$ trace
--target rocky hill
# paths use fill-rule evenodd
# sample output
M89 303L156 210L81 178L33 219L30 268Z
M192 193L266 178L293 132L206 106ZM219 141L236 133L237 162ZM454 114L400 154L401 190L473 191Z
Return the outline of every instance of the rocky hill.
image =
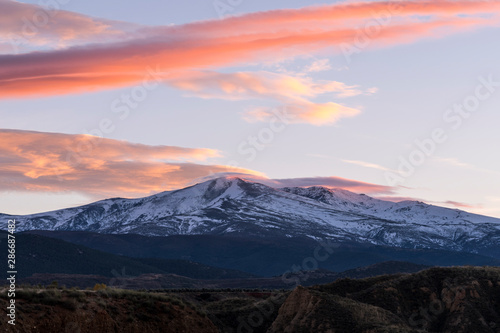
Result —
M16 330L4 321L0 321L0 329L5 332L93 332L158 332L289 333L315 332L320 333L420 333L424 332L449 333L500 333L500 267L468 267L432 268L415 273L384 275L361 279L344 278L331 283L308 287L298 286L293 291L279 290L206 289L147 292L113 289L91 290L21 287L16 296L18 308ZM7 307L6 293L1 293L0 306Z
M489 332L500 332L500 268L464 267L456 268L433 268L413 274L382 276L358 280L342 279L330 284L307 288L298 287L286 299L268 332L351 332L355 333L382 332Z

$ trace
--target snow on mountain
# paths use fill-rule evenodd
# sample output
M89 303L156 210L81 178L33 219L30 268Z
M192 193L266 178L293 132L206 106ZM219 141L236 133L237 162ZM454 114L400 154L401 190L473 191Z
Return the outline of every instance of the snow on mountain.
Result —
M460 210L444 208L411 201L395 203L381 200L339 189L329 189L321 187L276 189L262 184L235 177L225 177L208 181L175 191L170 191L139 199L108 199L83 206L44 213L14 217L18 222L18 230L81 230L105 233L135 233L145 235L212 234L222 234L262 236L305 236L317 239L330 239L414 248L419 247L475 251L480 247L497 246L500 242L500 219L471 214Z
M389 220L419 224L427 224L451 222L453 224L459 225L464 222L493 223L499 223L500 219L493 218L470 213L456 209L450 209L427 204L417 201L402 201L397 203L373 198L363 194L358 194L342 189L331 189L315 186L316 187L302 188L295 187L281 189L284 191L313 199L330 205L338 209L360 214L370 215Z

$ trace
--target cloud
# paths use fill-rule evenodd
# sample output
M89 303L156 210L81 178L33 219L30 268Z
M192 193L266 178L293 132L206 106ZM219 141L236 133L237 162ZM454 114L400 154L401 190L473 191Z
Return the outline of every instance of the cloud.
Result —
M342 159L341 161L345 163L347 163L357 165L368 168L377 169L377 170L393 172L398 172L396 171L377 164L373 163L355 160L346 160Z
M357 85L351 86L344 83L335 81L321 80L316 81L309 77L294 76L264 71L251 72L220 73L207 71L203 72L190 71L192 72L183 72L175 77L166 78L167 83L177 88L192 92L198 96L206 98L242 99L257 98L271 98L279 100L291 100L299 98L314 97L327 93L332 93L337 97L351 97L365 93Z
M280 109L287 113L288 123L307 123L319 126L324 125L332 124L344 117L351 117L359 114L360 110L332 102L324 103L314 103L306 101L298 101L294 103L282 105ZM275 108L267 107L259 107L246 112L244 117L248 122L259 121L268 121L275 117Z
M420 198L411 197L391 196L375 196L375 198L382 200L394 202L413 201L423 202L429 204L435 204L439 206L446 206L461 209L474 210L482 208L484 206L477 204L475 205L466 203L448 200L446 201L432 201L424 200Z
M275 188L292 187L303 187L320 186L332 188L339 188L359 193L374 194L391 194L395 189L391 187L354 180L338 177L306 177L298 178L272 179L257 175L253 175L233 173L226 173L216 174L196 180L198 181L202 181L223 176L239 176L245 179L261 183Z
M300 186L318 186L335 187L370 194L391 194L394 189L390 187L337 177L317 177L278 179L269 179L262 173L252 170L222 165L199 164L220 156L219 151L203 148L186 148L171 146L152 146L86 135L77 135L0 129L0 188L4 191L52 193L68 192L85 194L95 198L103 198L120 196L139 197L167 190L172 190L185 187L206 179L229 175L237 175L275 187Z
M183 73L177 77L171 77L166 80L168 84L180 89L190 92L196 96L204 98L216 98L233 100L250 99L261 99L265 98L274 100L282 104L292 118L291 122L300 122L318 125L332 124L341 118L357 115L360 110L332 102L326 103L315 103L309 99L328 93L338 98L350 97L366 93L357 86L349 86L342 82L321 80L316 81L309 77L294 76L261 71L255 72L219 73L215 72L189 72ZM272 108L260 107L246 112L245 119L249 121L263 121L273 116Z
M317 60L315 61L310 65L305 68L304 71L309 73L312 72L316 72L327 71L332 69L329 59L320 59L322 60Z
M388 13L392 15L390 22L371 38L374 46L381 47L411 42L423 38L438 38L451 34L487 26L498 26L499 1L435 1L387 2L351 2L321 6L253 13L221 20L207 21L176 26L141 28L131 34L132 38L115 42L82 45L65 49L25 54L0 56L0 98L77 93L93 90L111 89L140 82L148 66L158 66L165 72L183 71L193 69L209 70L254 62L291 58L321 50L338 50L341 43L352 43L359 34L359 25L374 18L374 13ZM51 31L60 31L54 27ZM82 32L83 28L74 31Z
M273 183L280 187L290 187L295 186L299 187L320 186L335 188L340 188L359 193L374 194L393 193L394 188L387 186L369 183L338 177L305 177L303 178L273 179Z
M475 169L475 166L474 166L470 164L464 163L455 158L441 158L437 157L434 159L440 162L455 166L468 169Z
M75 135L14 130L0 130L0 188L5 191L26 191L49 192L74 191L101 198L120 195L133 196L142 196L166 190L174 189L188 185L192 179L218 172L229 171L261 175L261 173L250 170L225 166L196 164L221 155L218 151L202 148L186 148L170 146L152 146L96 137L88 135Z
M482 208L482 205L474 205L460 202L447 200L449 201L441 202L438 203L443 204L450 206L451 206L462 209L473 209Z
M496 202L500 203L500 197L491 196L487 196L486 198L487 200L492 202Z
M413 197L395 196L381 196L378 195L373 197L380 200L395 202L395 203L399 202L408 201L415 201L424 202L424 200L417 198Z
M495 171L482 168L476 166L468 163L465 163L455 158L447 158L435 157L434 160L438 161L438 162L447 164L456 167L463 169L475 171L483 173L498 174L496 175L500 174L498 171Z
M129 23L98 19L69 11L59 10L58 2L52 2L50 8L37 5L8 0L1 0L0 5L0 44L7 46L0 49L1 53L32 50L44 46L57 48L77 43L86 43L114 39L119 36L124 37L124 30L128 27L138 27Z

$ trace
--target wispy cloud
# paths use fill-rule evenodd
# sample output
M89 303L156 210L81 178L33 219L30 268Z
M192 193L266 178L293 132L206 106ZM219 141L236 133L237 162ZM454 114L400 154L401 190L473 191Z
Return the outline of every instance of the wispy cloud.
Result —
M308 73L314 72L318 72L327 71L332 69L332 65L330 63L329 59L321 59L315 61L311 64L304 68L304 71Z
M420 198L411 197L393 196L382 196L376 195L375 198L382 200L394 202L415 201L424 202L428 204L434 204L439 206L443 206L461 209L471 210L475 210L483 208L483 206L479 204L470 204L462 202L454 201L450 200L444 201L432 201L424 200Z
M494 202L499 202L500 204L500 197L488 196L485 198L489 201Z
M469 204L461 202L453 201L447 200L449 201L439 202L437 203L455 207L461 209L475 209L482 208L482 205L477 205Z
M387 168L378 164L367 162L355 160L348 160L342 159L341 161L345 163L347 163L357 165L368 168L377 169L377 170L386 171L395 172L394 170Z
M496 174L500 174L500 172L492 170L490 170L478 167L472 164L466 163L461 161L456 158L449 158L435 157L434 160L438 161L438 162L450 165L456 167L464 169L476 171L486 173Z

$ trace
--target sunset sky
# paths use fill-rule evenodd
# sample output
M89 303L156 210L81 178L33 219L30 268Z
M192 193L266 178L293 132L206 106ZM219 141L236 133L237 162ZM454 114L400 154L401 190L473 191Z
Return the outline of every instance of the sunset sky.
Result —
M0 1L0 213L26 214L85 204L108 197L142 197L166 190L181 188L217 175L238 174L276 187L321 185L341 188L393 201L414 200L500 218L500 43L500 1L419 1L193 0L188 2L149 0L139 2L62 0Z

